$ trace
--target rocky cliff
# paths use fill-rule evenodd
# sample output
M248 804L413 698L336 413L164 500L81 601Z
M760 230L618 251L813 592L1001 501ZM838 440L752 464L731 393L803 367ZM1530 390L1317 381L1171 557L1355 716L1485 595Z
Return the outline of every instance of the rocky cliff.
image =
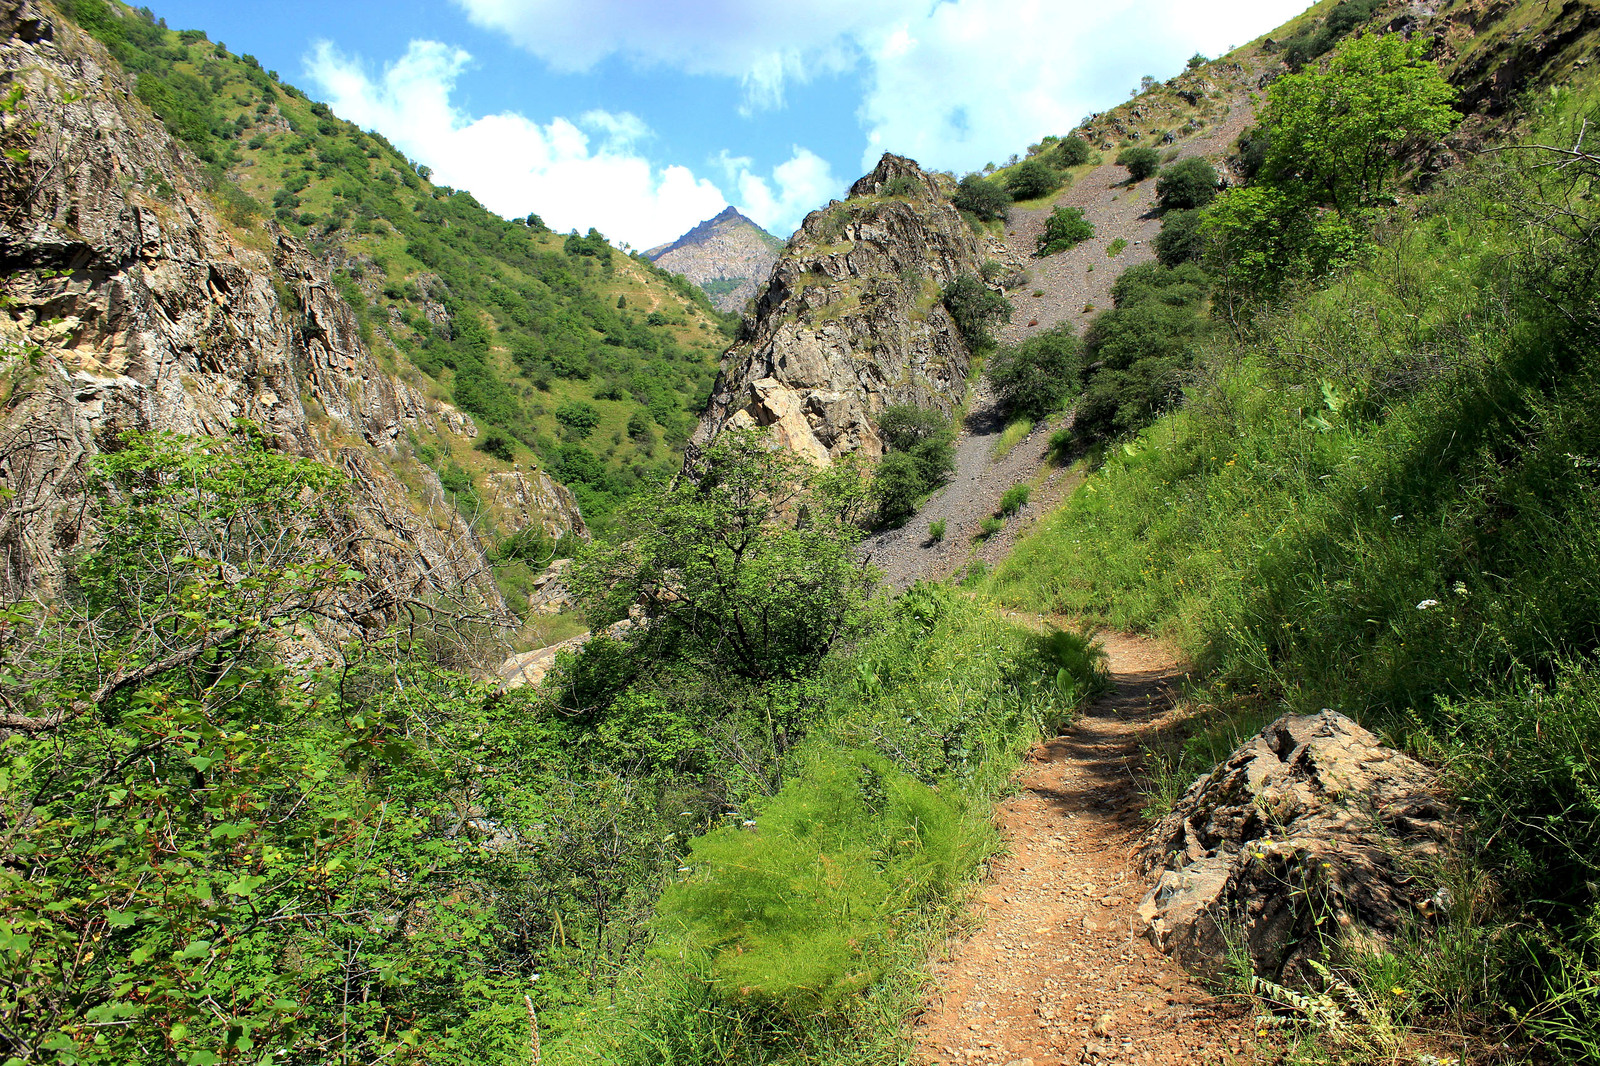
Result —
M953 413L962 398L972 357L941 300L941 289L960 275L980 273L986 260L1004 256L999 247L976 235L948 200L948 179L925 173L911 160L886 153L875 169L852 186L850 198L809 214L776 265L739 342L730 349L693 442L703 444L727 427L767 426L780 443L822 464L851 451L877 457L884 449L871 419L887 405L909 403Z
M679 274L705 289L716 307L725 312L741 312L750 298L754 297L784 247L784 242L766 231L732 206L716 216L699 224L674 242L650 250L646 254L656 265Z
M125 430L218 435L242 418L257 423L285 451L329 462L348 476L354 498L338 553L368 576L366 593L376 601L461 594L493 612L503 609L475 535L446 500L434 472L412 458L407 442L424 435L476 435L472 419L427 398L380 366L363 342L355 314L333 290L323 266L270 222L239 230L219 218L203 171L130 91L130 83L104 49L72 25L23 0L0 0L0 98L13 93L17 108L6 120L7 163L0 192L0 273L4 302L0 334L12 387L0 431L0 477L11 494L0 506L0 580L11 594L50 588L60 576L60 559L85 539L82 481L92 457Z

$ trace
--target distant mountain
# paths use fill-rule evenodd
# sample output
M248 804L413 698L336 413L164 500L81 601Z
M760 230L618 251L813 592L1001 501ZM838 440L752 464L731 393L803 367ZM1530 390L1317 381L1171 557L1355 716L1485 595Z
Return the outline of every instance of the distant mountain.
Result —
M697 225L676 241L650 250L645 255L656 265L685 277L703 288L718 309L727 312L740 311L766 279L785 242L769 233L732 206L718 215Z

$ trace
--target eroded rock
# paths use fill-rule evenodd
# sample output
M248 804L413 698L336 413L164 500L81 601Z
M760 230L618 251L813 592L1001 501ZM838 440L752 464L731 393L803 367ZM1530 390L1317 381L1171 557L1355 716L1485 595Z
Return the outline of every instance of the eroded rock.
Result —
M1420 763L1392 749L1344 715L1327 711L1311 716L1286 716L1271 724L1190 788L1173 810L1146 835L1137 855L1143 873L1157 880L1138 909L1152 940L1193 971L1216 972L1227 962L1231 944L1247 950L1257 973L1275 978L1297 970L1337 938L1388 938L1417 916L1426 916L1440 887L1433 877L1441 850L1452 838L1450 817L1433 774Z

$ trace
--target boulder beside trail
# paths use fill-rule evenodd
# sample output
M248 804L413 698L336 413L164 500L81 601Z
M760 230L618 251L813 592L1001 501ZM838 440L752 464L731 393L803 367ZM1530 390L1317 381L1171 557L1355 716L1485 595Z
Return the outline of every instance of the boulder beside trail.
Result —
M1237 949L1247 950L1256 974L1273 978L1296 975L1336 940L1386 940L1415 918L1428 916L1446 898L1437 881L1440 851L1453 837L1450 814L1433 773L1341 714L1325 710L1317 715L1280 717L1194 785L1142 841L1137 858L1143 874L1156 880L1138 911L1153 942L1193 971L1217 972Z

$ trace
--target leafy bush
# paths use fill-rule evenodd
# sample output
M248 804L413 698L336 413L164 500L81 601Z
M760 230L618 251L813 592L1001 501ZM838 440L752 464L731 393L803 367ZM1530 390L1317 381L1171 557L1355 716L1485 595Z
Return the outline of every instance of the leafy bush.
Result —
M1007 177L1007 187L1016 200L1030 200L1043 197L1057 190L1062 185L1062 176L1041 158L1033 157L1023 161L1012 168Z
M901 174L892 179L885 187L883 195L891 197L906 198L911 198L923 193L924 187L917 179L908 174Z
M936 519L929 522L929 538L933 543L942 542L945 536L948 522L944 519Z
M877 428L889 450L880 462L873 479L872 492L878 503L880 520L889 523L901 522L914 513L918 501L945 481L954 467L954 429L949 419L937 411L909 405L891 405L878 417Z
M1017 514L1029 501L1031 497L1031 487L1026 484L1018 484L1006 490L1002 495L999 506L999 514L1009 517Z
M1119 237L1110 242L1107 246L1106 253L1108 257L1114 257L1118 255L1128 247L1128 241L1124 238Z
M568 401L558 406L554 413L556 420L568 431L569 439L581 439L589 436L600 421L599 411L590 404L579 401Z
M1140 182L1155 174L1160 166L1160 154L1155 149L1147 147L1129 147L1121 150L1115 160L1116 164L1128 168L1131 182Z
M997 182L985 179L974 172L962 178L951 200L958 209L969 212L983 221L1003 220L1007 215L1012 198L1010 192Z
M980 523L978 537L985 539L990 538L1003 530L1005 523L1003 518L996 516L987 516Z
M512 440L499 430L491 429L485 433L475 446L476 449L484 452L503 462L511 462L515 457L515 446Z
M1065 136L1059 143L1056 148L1058 158L1062 166L1068 168L1083 165L1089 161L1091 149L1087 141L1075 136Z
M991 289L977 276L965 273L949 284L942 293L942 300L968 347L975 352L992 347L994 343L990 330L996 322L1009 321L1014 309L1008 299Z
M1162 169L1156 183L1157 205L1162 210L1191 210L1205 207L1215 198L1219 183L1217 172L1208 162L1199 157L1187 157Z
M990 360L988 373L1004 409L1011 415L1040 420L1063 408L1081 387L1083 368L1083 346L1072 327L1064 324L1031 336L1015 347L1000 348Z
M1036 243L1036 255L1042 257L1066 250L1094 236L1094 227L1086 219L1081 208L1068 206L1057 206L1046 221L1045 226Z
M1172 210L1163 215L1161 229L1152 244L1158 262L1169 269L1185 263L1202 261L1205 253L1205 243L1201 228L1202 212L1195 210Z

